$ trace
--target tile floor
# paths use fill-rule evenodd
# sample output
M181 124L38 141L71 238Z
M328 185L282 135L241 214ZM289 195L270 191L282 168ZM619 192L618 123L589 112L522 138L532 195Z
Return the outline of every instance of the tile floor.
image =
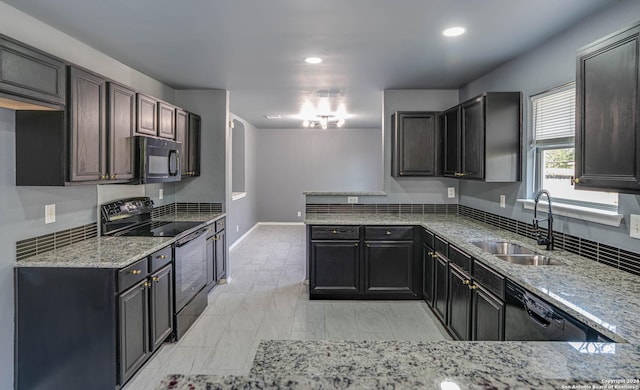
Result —
M209 304L206 310L184 337L178 343L164 344L123 390L153 389L165 375L177 373L188 374L248 374L260 339L333 340L400 340L419 341L446 340L450 338L422 301L310 301L305 283L305 226L261 225L231 251L229 262L231 278L228 284L216 286L209 295Z

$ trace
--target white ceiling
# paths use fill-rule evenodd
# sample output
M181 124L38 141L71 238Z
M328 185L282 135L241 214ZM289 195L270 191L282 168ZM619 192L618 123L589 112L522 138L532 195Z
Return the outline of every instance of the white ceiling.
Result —
M381 127L382 90L392 88L458 88L500 64L535 46L587 16L611 4L616 0L181 0L2 0L7 3L84 42L134 68L175 88L218 88L230 90L230 110L260 128L300 128L300 121L285 117L297 114L304 100L312 98L315 91L322 89L338 89L343 91L348 111L355 116L347 122L347 127ZM445 38L441 34L442 29L455 25L466 26L467 34L457 38ZM308 65L302 60L310 55L321 56L325 61L319 65ZM281 114L285 118L278 120L265 119L264 114Z

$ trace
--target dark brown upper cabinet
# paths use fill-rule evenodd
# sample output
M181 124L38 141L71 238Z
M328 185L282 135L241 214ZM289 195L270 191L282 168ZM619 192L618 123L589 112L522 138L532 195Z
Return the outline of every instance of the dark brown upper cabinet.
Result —
M396 177L417 176L438 176L439 145L437 112L395 112L392 117L392 175Z
M158 102L157 106L158 118L158 136L163 138L172 139L176 139L176 107L173 106L164 102Z
M640 111L639 93L640 89L640 24L605 37L579 50L577 55L576 116L576 129L575 150L576 154L575 175L575 189L583 189L640 194L640 133L638 126Z
M61 61L51 56L5 37L0 36L0 93L6 97L11 98L16 97L20 100L30 102L34 100L38 102L51 103L57 105L66 105L66 65Z
M181 176L188 176L189 169L187 159L188 161L188 134L189 120L188 113L181 109L176 109L175 118L176 116L176 141L181 143L180 155L181 171Z
M107 179L106 150L106 80L96 75L74 67L69 67L69 100L68 111L70 138L70 175L69 180L73 182L84 181L95 181Z
M108 174L110 180L129 180L134 178L134 150L133 137L136 127L136 94L133 90L118 84L111 82L108 85L108 119L107 123L108 131Z
M443 135L443 172L445 176L489 182L515 182L521 180L522 101L521 92L489 92L465 102L445 112L442 117Z
M158 101L154 98L138 93L137 96L137 124L136 133L140 135L145 135L158 136Z
M200 176L201 158L201 118L198 114L189 113L188 142L188 152L186 156L185 161L188 171L188 176Z

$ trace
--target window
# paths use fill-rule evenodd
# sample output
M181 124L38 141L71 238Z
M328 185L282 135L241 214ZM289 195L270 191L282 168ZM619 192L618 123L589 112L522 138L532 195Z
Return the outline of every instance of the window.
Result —
M536 158L535 176L535 183L536 189L545 188L551 193L554 199L559 199L566 203L571 203L602 208L617 209L618 201L618 193L594 191L576 190L573 186L571 180L574 174L575 156L575 83L571 83L531 97L531 123L533 146Z

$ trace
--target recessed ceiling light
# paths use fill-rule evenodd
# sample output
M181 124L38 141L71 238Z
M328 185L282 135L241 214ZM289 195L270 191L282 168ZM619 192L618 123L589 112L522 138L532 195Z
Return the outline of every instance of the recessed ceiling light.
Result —
M318 57L307 57L305 60L306 63L311 64L318 64L322 62L322 59Z
M265 118L270 119L282 119L282 116L279 114L267 114L266 113Z
M442 34L445 36L450 37L454 37L459 36L465 33L465 28L461 27L452 27L444 30Z

